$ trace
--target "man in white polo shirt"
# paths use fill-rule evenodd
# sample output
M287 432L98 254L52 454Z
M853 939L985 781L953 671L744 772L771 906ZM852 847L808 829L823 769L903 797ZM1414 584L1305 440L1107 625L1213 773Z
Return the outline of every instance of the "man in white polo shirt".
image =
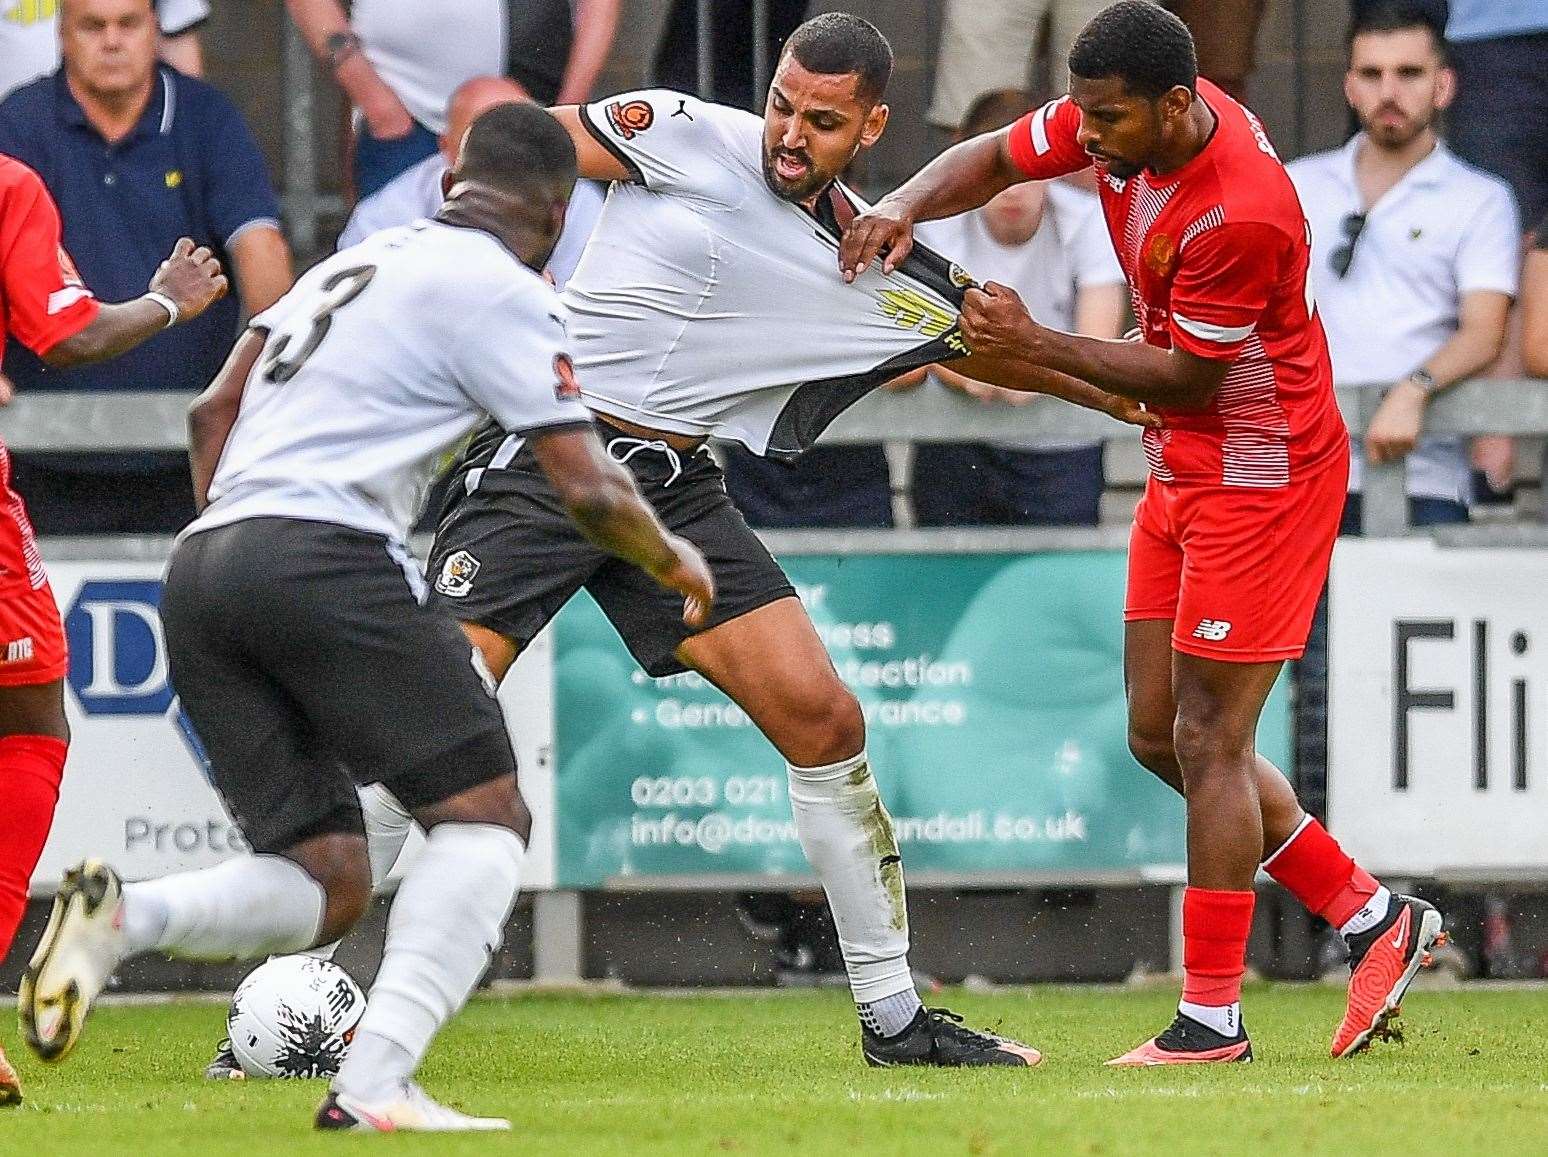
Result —
M1471 485L1466 449L1460 438L1423 438L1425 408L1435 394L1487 368L1501 350L1511 300L1517 291L1521 228L1512 195L1504 183L1458 160L1437 137L1435 122L1455 94L1455 75L1446 62L1442 32L1423 6L1411 0L1393 0L1363 10L1351 27L1345 93L1363 128L1343 149L1304 158L1288 166L1312 230L1311 279L1338 383L1389 387L1361 446L1354 447L1344 531L1358 532L1361 520L1359 492L1363 462L1384 463L1407 457L1410 516L1415 526L1466 521Z

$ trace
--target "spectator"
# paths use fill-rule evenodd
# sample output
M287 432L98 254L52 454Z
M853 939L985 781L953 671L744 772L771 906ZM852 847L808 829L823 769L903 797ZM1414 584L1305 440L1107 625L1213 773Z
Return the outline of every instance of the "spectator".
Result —
M63 211L65 246L77 258L85 282L108 299L135 296L154 275L164 254L184 235L213 250L232 273L238 299L218 302L195 321L162 334L108 365L55 371L13 343L6 356L7 369L19 388L57 391L202 390L214 376L236 335L239 311L258 312L277 300L291 283L290 256L278 227L278 209L258 148L236 108L218 90L156 62L157 36L150 0L65 0L61 13L62 68L14 93L0 105L0 149L36 169ZM17 456L15 477L27 493L35 524L44 534L175 531L193 514L191 483L182 453Z
M1517 289L1520 225L1509 188L1457 159L1437 136L1435 123L1454 97L1457 78L1446 62L1442 28L1419 2L1390 0L1366 11L1351 25L1345 93L1363 128L1344 148L1301 159L1288 166L1314 235L1310 281L1328 338L1335 378L1340 383L1392 383L1353 459L1344 531L1359 531L1361 459L1380 464L1406 458L1411 519L1416 526L1467 521L1471 483L1467 457L1459 438L1422 438L1425 408L1435 394L1491 365L1502 347L1510 302Z
M977 98L988 92L1033 87L1033 58L1040 26L1048 20L1048 83L1053 90L1062 93L1067 85L1067 57L1072 42L1089 20L1110 4L1112 0L946 0L933 98L926 120L955 133Z
M1532 240L1532 246L1526 259L1522 282L1522 359L1527 373L1540 378L1548 378L1548 215L1538 222Z
M1115 256L1096 196L1063 182L1028 183L1012 186L979 210L918 226L918 236L932 248L960 263L978 282L995 281L1017 290L1035 319L1055 329L1114 339L1122 333L1127 297L1124 276ZM1101 444L1037 441L996 444L934 443L916 447L912 493L916 521L923 526L979 524L1096 525L1104 483ZM1003 128L1035 106L1027 92L1007 90L981 96L963 122L958 140ZM931 371L937 381L991 404L1046 404L1029 395L972 382L944 366Z
M761 113L766 93L755 84L752 0L720 0L714 5L710 33L712 82L707 92L700 92L698 68L698 0L673 0L655 57L653 70L656 86L694 93L712 102ZM809 0L768 0L765 39L768 54L764 62L763 77L771 76L784 42L805 17Z
M452 95L446 111L447 128L439 139L439 151L402 173L376 193L358 202L336 245L340 250L359 242L377 231L434 215L444 200L442 180L454 161L468 127L477 116L494 105L509 102L531 102L531 98L518 83L501 77L481 77L465 82ZM607 188L601 182L577 180L567 211L564 229L546 268L561 291L578 262L604 200Z
M18 3L0 19L0 99L32 80L57 70L59 64L58 6L52 0L41 3ZM186 75L202 77L202 50L197 29L208 19L210 9L206 0L158 0L156 7L160 30L160 51L162 59Z
M1265 7L1264 0L1174 0L1168 5L1187 25L1195 40L1198 73L1217 84L1237 100L1246 102L1247 83L1254 68L1257 33Z
M464 0L455 6L412 0L354 0L348 17L339 0L286 0L287 8L315 55L328 67L356 111L353 174L358 197L374 195L394 177L436 153L450 96L461 84L475 77L510 73L539 103L579 103L587 99L611 47L620 0Z
M1458 79L1458 95L1448 117L1449 137L1459 156L1510 183L1525 221L1535 221L1548 211L1548 4L1540 0L1451 0L1447 34Z

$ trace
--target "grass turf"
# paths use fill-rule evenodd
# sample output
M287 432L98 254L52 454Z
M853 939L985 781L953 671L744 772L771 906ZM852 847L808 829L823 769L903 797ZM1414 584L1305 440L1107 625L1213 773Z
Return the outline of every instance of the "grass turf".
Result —
M1542 992L1477 989L1414 992L1407 1000L1407 1044L1379 1046L1355 1060L1332 1061L1326 1045L1342 1009L1342 992L1327 988L1259 985L1246 994L1246 1017L1259 1058L1253 1065L1118 1071L1100 1065L1166 1024L1176 996L1167 990L1020 989L989 995L947 992L941 1000L977 1025L994 1027L1042 1047L1048 1058L1039 1070L868 1070L861 1062L851 1010L842 992L717 996L532 996L476 1000L436 1045L422 1076L430 1091L474 1112L508 1115L512 1134L434 1138L315 1135L308 1128L322 1082L206 1083L198 1076L223 1025L216 1005L112 1006L99 1009L78 1052L58 1067L43 1067L4 1034L26 1084L27 1104L0 1112L0 1153L19 1157L331 1153L389 1149L403 1153L640 1154L655 1153L1058 1154L1404 1152L1548 1152L1548 1095L1539 1032L1545 998Z

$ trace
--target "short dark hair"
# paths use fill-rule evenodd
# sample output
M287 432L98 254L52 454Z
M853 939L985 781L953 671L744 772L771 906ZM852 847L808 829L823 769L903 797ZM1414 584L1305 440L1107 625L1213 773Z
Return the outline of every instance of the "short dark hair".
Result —
M960 125L960 134L965 137L995 131L1013 123L1035 108L1038 103L1030 91L1013 88L1006 88L984 92L970 105Z
M568 195L576 177L577 155L569 134L555 117L537 105L511 102L492 106L473 120L463 143L458 165L459 176L518 194L535 196Z
M1071 74L1089 80L1117 76L1131 93L1153 101L1178 85L1195 91L1197 80L1197 58L1192 36L1180 18L1150 0L1120 0L1095 16L1078 35L1069 54L1068 64Z
M1421 28L1430 32L1436 48L1444 59L1446 55L1445 30L1449 15L1447 0L1367 0L1355 5L1345 44L1350 47L1357 36L1370 33L1387 33Z
M870 22L848 13L832 12L816 16L802 23L789 37L783 50L805 69L823 75L857 75L859 93L874 102L882 99L890 79L894 62L893 51L885 36Z

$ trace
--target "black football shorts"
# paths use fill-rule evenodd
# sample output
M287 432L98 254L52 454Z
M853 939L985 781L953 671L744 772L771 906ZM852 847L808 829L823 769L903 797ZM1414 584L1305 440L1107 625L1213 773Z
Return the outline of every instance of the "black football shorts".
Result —
M594 597L645 672L658 677L686 670L674 652L695 631L682 621L682 597L661 587L641 570L608 554L587 540L569 517L527 445L511 435L494 454L472 454L459 465L435 539L428 568L431 604L461 621L483 625L524 648L582 586ZM625 464L666 528L696 545L708 560L718 591L705 631L795 592L787 577L726 494L722 471L707 451L683 455L658 443L632 437L599 420L596 425L613 458Z

